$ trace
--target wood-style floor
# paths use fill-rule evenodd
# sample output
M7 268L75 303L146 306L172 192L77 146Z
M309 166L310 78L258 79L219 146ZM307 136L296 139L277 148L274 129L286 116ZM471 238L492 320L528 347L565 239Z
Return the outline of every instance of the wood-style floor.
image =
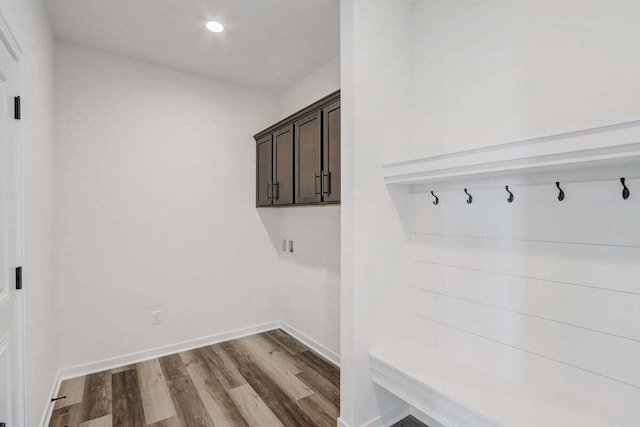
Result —
M133 426L176 427L215 427L328 426L335 427L339 411L339 369L281 330L276 330L143 362L137 364L63 381L59 395L67 398L57 401L49 427L77 426L88 427Z
M393 427L428 427L427 425L421 422L412 416L408 416L402 420L392 426Z

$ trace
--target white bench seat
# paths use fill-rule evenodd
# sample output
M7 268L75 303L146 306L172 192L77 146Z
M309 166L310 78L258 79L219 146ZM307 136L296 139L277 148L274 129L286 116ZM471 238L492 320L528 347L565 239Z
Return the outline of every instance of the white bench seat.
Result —
M543 393L507 381L480 369L441 355L418 343L408 340L371 353L372 374L374 382L447 427L467 426L562 427L578 426L583 427L596 427L614 426L618 424L584 410L584 402L573 401L571 395L562 400L551 399Z

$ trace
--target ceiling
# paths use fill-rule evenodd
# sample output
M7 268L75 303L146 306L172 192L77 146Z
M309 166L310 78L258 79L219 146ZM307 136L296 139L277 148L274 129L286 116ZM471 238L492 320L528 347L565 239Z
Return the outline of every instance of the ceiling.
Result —
M339 0L45 0L57 39L126 56L276 93L281 93L339 54ZM225 25L224 33L213 34L205 29L205 22L215 19Z

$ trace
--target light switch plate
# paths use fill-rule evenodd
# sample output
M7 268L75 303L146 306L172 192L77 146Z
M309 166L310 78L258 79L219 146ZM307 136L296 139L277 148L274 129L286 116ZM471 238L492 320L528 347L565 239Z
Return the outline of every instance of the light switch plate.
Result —
M293 240L289 240L288 243L288 251L289 253L293 253L294 251L294 242Z
M282 252L287 252L287 241L286 239L282 239L281 244L281 248Z

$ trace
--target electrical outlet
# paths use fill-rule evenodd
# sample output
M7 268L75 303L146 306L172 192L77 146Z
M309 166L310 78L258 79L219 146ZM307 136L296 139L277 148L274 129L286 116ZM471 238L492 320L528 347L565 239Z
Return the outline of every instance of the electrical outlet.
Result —
M162 323L162 319L161 317L162 311L160 310L155 310L151 312L152 316L152 325L158 325Z

